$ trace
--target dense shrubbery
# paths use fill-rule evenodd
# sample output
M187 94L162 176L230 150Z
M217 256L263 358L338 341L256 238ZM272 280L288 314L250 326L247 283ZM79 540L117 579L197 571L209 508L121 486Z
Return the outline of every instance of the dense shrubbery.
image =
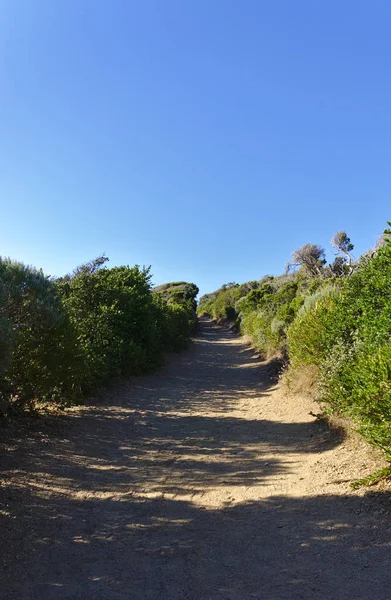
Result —
M0 391L3 398L11 395L16 396L25 402L37 397L58 400L63 396L69 398L74 397L78 391L78 382L77 369L72 369L77 365L76 336L73 330L68 316L63 308L56 284L48 279L39 271L8 259L0 259L0 277L1 295L0 302L1 328L1 356Z
M156 364L161 349L156 331L155 307L150 289L150 279L148 270L137 267L119 267L108 269L101 269L91 273L81 272L69 280L60 282L59 289L65 310L69 317L76 334L84 368L84 385L91 388L96 384L103 383L119 376L127 376L145 371Z
M268 276L259 281L253 281L243 285L231 284L224 286L216 293L201 297L199 308L199 314L209 314L218 321L231 321L244 334L250 336L255 347L266 355L285 352L286 331L303 301L301 294L308 286L308 280L294 274L277 277Z
M338 294L328 296L308 310L302 319L301 327L295 323L289 334L292 361L298 363L303 360L319 364L320 374L319 399L328 406L350 416L358 422L361 430L369 440L382 448L391 458L391 243L387 242L370 260L364 261L350 278L346 279ZM313 331L311 338L308 334L308 323L312 323ZM306 347L304 355L302 349L304 340Z
M318 378L317 399L329 409L352 417L368 440L381 447L391 459L391 233L387 230L378 248L354 263L351 254L353 246L345 232L337 232L331 242L340 254L331 265L326 266L323 248L309 243L293 253L293 265L300 269L288 275L251 282L251 290L242 285L224 286L214 293L200 298L199 314L207 312L216 319L231 319L264 355L282 355L287 358L291 377L302 368L314 368Z
M197 307L196 298L199 290L195 284L184 282L174 282L153 288L153 293L155 305L159 311L159 322L160 339L164 341L164 345L165 349L177 351L180 350L186 346L191 335L197 334L198 328L198 321L196 311Z
M163 350L178 350L185 347L195 327L195 297L199 289L193 284L184 284L185 292L175 293L175 299L152 292L149 269L134 267L99 268L107 261L103 256L77 269L72 275L55 280L45 277L42 272L7 259L0 259L0 395L3 401L11 397L24 404L34 400L48 400L62 404L71 402L93 388L122 376L126 377L148 371L160 364Z

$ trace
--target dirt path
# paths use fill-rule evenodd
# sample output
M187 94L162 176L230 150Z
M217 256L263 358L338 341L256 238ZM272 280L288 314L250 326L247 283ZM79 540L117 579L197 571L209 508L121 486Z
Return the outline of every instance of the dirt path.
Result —
M176 600L391 599L391 524L388 492L353 492L346 481L374 468L374 459L364 446L329 433L308 414L313 407L306 399L285 398L267 370L237 336L205 321L202 334L189 351L174 357L160 373L124 385L96 403L69 411L65 417L26 424L29 434L8 427L0 432L1 449L0 490L0 600Z

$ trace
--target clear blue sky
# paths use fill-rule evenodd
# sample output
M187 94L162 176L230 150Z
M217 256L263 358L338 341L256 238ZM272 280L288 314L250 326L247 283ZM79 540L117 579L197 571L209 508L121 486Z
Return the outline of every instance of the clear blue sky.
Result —
M242 0L3 0L0 5L0 142L1 254L44 268L47 273L60 275L105 251L113 264L151 264L155 284L184 279L196 282L204 293L230 281L243 281L282 271L293 250L308 241L326 246L335 230L346 229L356 246L356 256L373 245L391 215L391 4L387 1Z

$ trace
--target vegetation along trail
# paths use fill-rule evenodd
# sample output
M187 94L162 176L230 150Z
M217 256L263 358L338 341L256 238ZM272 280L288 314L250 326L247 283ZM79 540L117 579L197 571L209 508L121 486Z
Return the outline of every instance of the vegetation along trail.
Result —
M387 511L387 491L352 491L348 481L373 470L376 460L364 444L331 432L308 413L317 409L306 399L284 397L268 366L261 362L238 336L203 319L201 334L188 351L171 357L163 370L119 386L98 401L70 409L64 417L26 423L27 433L13 426L1 430L1 510L0 549L3 600L63 600L67 599L146 600L223 600L320 598L389 599L391 575L389 567L391 524Z

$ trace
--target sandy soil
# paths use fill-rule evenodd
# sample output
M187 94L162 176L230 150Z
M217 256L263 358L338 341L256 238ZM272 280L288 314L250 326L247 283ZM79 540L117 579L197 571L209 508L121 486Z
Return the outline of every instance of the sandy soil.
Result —
M352 491L348 482L374 470L378 460L364 443L329 431L308 413L318 411L307 398L285 397L268 369L236 335L205 320L200 338L184 354L172 357L159 373L124 384L84 406L71 409L63 416L10 425L0 430L0 599L5 600L135 600L368 599L385 600L391 598L391 536L390 497L387 489Z

